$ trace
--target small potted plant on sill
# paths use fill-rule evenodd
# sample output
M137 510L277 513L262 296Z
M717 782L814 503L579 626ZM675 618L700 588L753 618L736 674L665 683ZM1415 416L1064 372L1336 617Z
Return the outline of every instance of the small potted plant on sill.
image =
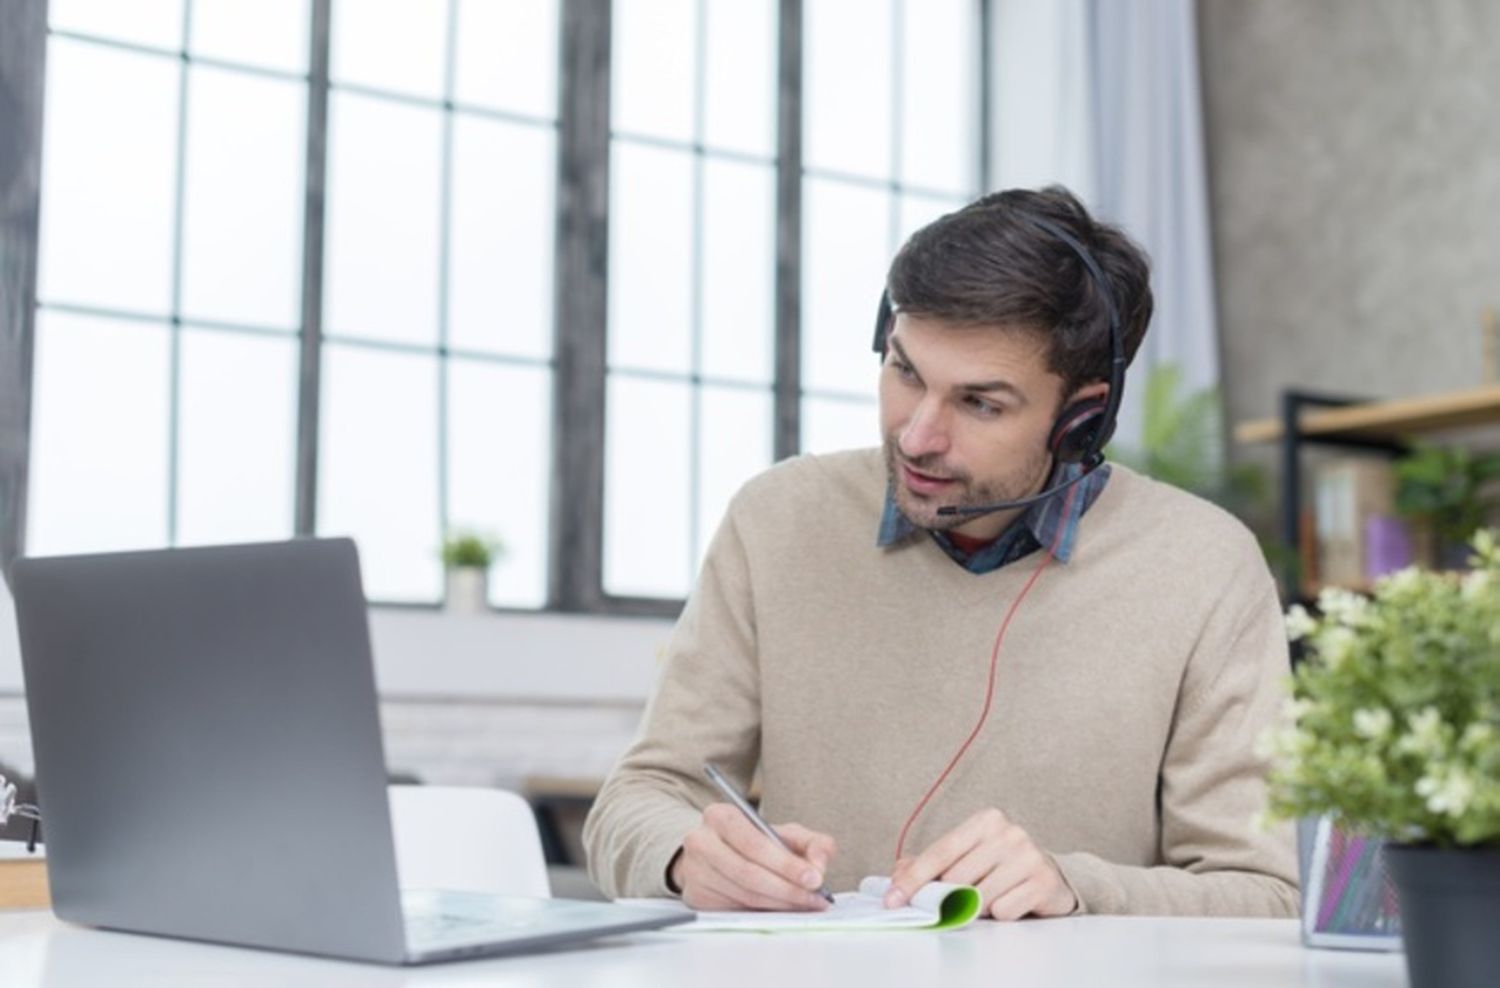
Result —
M445 609L451 613L464 614L481 614L488 608L488 571L503 553L503 545L498 539L470 531L460 530L452 533L444 541L441 552L446 574Z
M1296 605L1287 615L1290 637L1307 641L1308 654L1293 676L1293 692L1284 721L1263 738L1271 758L1270 813L1285 818L1326 815L1344 830L1385 840L1385 858L1397 890L1412 988L1463 988L1495 985L1500 966L1500 552L1494 531L1480 530L1473 538L1472 570L1461 575L1406 569L1376 581L1372 598L1330 589L1319 598L1320 618Z

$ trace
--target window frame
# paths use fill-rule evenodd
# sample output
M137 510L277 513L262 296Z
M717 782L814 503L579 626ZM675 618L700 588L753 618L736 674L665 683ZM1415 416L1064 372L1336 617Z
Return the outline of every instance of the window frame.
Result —
M554 259L552 449L546 600L540 609L493 607L494 611L545 612L673 617L683 600L611 595L603 587L605 440L604 403L607 363L611 68L612 12L610 0L560 0ZM0 218L0 255L16 259L0 271L0 296L20 303L0 308L0 569L8 575L11 562L24 553L38 254L43 83L49 27L46 2L0 0L0 63L12 67L0 79L0 132L14 134L20 153L0 162L0 186L9 209ZM779 462L801 448L801 315L803 143L803 0L778 0L777 33L773 312L772 455ZM322 369L328 132L332 0L311 0L300 332L295 451L294 532L302 537L316 533ZM990 0L972 0L979 13L978 173L982 183L990 165ZM454 106L450 91L443 100L446 177ZM439 407L439 490L444 489L444 408ZM447 340L440 335L436 351L446 380ZM442 604L373 603L382 607L431 609ZM455 0L445 7L451 37ZM169 320L174 336L181 331L177 312ZM898 21L903 6L918 0L895 0ZM182 54L184 61L215 62Z

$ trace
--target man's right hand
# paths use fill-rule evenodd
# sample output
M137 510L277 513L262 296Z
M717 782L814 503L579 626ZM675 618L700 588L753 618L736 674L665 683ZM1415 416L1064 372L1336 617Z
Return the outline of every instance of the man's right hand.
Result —
M774 828L793 853L783 850L759 830L733 805L718 802L705 808L700 825L688 833L668 872L686 904L697 910L742 910L813 911L827 908L827 902L815 891L823 885L826 868L837 851L833 838L791 822Z

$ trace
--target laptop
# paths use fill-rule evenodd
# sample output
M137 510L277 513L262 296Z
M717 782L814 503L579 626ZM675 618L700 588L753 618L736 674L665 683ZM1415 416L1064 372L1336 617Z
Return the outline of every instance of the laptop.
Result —
M278 543L23 559L14 564L14 591L53 906L58 918L96 927L394 964L409 964L524 951L685 922L691 914L604 903L399 890L366 610L355 544L346 538Z

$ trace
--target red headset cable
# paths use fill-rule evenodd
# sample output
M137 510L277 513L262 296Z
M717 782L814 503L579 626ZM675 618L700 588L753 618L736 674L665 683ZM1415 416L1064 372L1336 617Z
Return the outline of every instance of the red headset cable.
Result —
M922 797L901 829L896 848L896 862L901 860L908 832L923 810L979 735L989 716L993 701L998 658L1006 631L1020 605L1049 563L1054 559L1067 525L1061 524L1050 548L1049 548L1008 610L997 632L989 667L985 700L978 720L971 732L955 753L937 779ZM1070 486L1065 497L1061 515L1066 518L1077 488Z

